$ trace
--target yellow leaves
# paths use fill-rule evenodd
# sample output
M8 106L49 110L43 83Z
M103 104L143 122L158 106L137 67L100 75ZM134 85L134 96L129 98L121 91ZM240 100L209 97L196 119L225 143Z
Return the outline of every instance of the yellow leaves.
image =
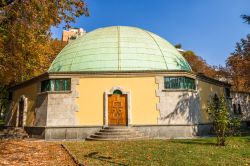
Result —
M32 77L38 74L45 72L55 57L65 45L65 44L60 41L50 39L50 27L60 24L63 20L68 23L74 20L75 17L85 13L76 13L82 10L86 7L83 0L64 0L56 1L58 0L47 1L33 0L31 1L22 1L8 5L3 8L4 12L3 11L4 16L1 20L0 35L5 37L0 39L0 68L6 70L0 70L0 84L6 85L12 82L16 83Z
M46 166L55 165L67 165L74 166L76 165L72 160L65 150L61 148L60 144L54 143L48 143L41 140L39 141L11 140L5 141L0 141L0 165L42 165Z

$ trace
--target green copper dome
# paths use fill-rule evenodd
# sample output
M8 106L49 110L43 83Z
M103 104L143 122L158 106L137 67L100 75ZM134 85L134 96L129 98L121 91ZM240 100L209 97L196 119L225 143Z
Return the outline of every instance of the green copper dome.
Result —
M71 42L61 51L53 62L48 71L51 72L98 71L127 71L150 70L184 70L191 71L190 66L180 53L176 49L175 47L165 40L157 35L142 29L124 26L114 26L97 29Z

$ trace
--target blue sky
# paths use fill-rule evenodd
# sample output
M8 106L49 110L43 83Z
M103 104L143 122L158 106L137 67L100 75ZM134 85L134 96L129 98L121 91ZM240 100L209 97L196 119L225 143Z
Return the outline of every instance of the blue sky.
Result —
M245 24L240 17L241 14L246 14L250 15L250 0L86 0L87 3L90 10L90 17L81 17L76 20L76 23L72 24L72 27L82 27L88 32L97 28L116 25L120 25L133 26L148 30L164 38L174 45L180 43L185 50L192 50L204 59L211 65L224 65L226 60L230 53L234 52L235 43L248 34L250 34L250 25ZM62 31L62 25L56 27L52 27L52 31L53 37L61 39Z

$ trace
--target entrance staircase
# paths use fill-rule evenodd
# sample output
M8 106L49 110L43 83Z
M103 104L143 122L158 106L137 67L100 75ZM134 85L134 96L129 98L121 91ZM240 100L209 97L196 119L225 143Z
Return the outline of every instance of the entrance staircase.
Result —
M134 140L145 139L149 139L149 137L145 135L144 134L144 133L137 131L131 127L124 126L108 126L110 127L105 127L101 129L101 130L97 132L92 135L91 135L85 140L94 141L106 141L123 140Z

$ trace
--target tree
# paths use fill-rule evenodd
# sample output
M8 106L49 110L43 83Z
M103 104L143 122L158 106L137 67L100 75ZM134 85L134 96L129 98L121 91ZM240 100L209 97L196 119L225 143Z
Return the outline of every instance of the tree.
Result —
M236 43L235 51L231 54L231 56L227 58L226 63L226 65L228 69L230 72L230 76L234 86L234 90L239 91L250 91L250 46L250 35L249 35L245 38L247 39L241 39L241 41Z
M52 39L50 30L51 26L57 26L64 22L66 28L70 27L70 23L75 21L76 17L83 15L89 16L89 12L84 0L52 0L48 1L34 0L1 0L0 7L0 74L0 98L0 106L1 112L7 103L5 102L7 94L5 93L8 86L12 85L31 78L46 71L55 57L66 44L61 42L62 41Z
M54 50L51 46L58 42L51 39L50 27L59 25L60 23L65 22L65 28L69 27L71 22L74 22L76 17L83 15L90 15L86 6L83 0L53 0L49 1L31 0L30 1L24 0L17 0L11 1L7 0L3 0L0 19L0 36L1 34L0 43L0 85L7 85L26 80L47 70L48 67L51 61L56 55L58 53L58 49Z
M230 80L232 81L233 85L233 89L236 91L246 91L250 92L250 45L250 33L245 39L241 39L240 42L237 42L235 47L235 51L228 57L226 61L226 65L227 71L229 71ZM241 16L245 21L246 23L250 24L250 16L248 15L241 15Z
M250 15L242 15L240 16L244 19L242 20L245 20L246 23L250 24Z
M182 45L181 44L177 44L176 43L175 48L180 49L182 48Z
M6 86L0 86L0 121L2 117L1 118L2 113L6 113L4 111L6 110L8 102L8 90Z
M227 103L225 100L224 96L220 97L220 98L215 94L208 102L208 104L207 111L210 119L213 123L213 128L217 138L217 145L221 146L225 146L226 144L226 137L227 137L235 131L236 130L231 130L237 128L238 128L240 124L240 121L237 119L231 117L229 111Z
M206 63L206 62L202 57L198 56L192 51L189 50L182 53L182 54L186 60L187 60L190 65L192 69L195 73L202 73L207 76L209 77L216 78L217 76L217 70L216 72L215 67L212 67Z

